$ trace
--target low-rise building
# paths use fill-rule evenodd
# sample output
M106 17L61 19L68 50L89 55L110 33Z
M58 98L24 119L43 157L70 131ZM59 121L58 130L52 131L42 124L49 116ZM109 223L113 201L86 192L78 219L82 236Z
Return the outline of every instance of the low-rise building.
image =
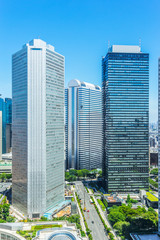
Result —
M131 239L134 240L160 240L160 237L156 234L140 234L132 233L134 234L130 234Z
M158 209L158 198L156 196L149 192L146 192L146 203L148 207L150 207Z
M11 164L12 160L12 152L7 153L3 154L2 155L2 161L6 162L10 162Z
M102 202L104 198L107 202L108 203L108 207L111 207L115 205L117 206L121 206L122 205L122 201L119 197L118 198L116 194L104 194L102 198Z
M42 226L42 222L26 223L0 223L0 239L3 240L25 240L25 238L18 233L21 229L22 232L25 231L31 232L31 228L36 227L35 229L37 229L36 234L36 239L39 240L57 240L61 239L66 240L82 240L84 239L80 237L80 232L81 231L77 230L75 223L68 223L65 221L62 221L58 222L44 222ZM51 228L47 228L49 227L48 225L51 225ZM58 226L58 225L61 227L55 227ZM41 226L43 227L41 230ZM46 224L47 226L45 227Z
M1 161L0 164L0 174L3 173L10 173L8 174L12 173L12 163L7 163L3 161Z

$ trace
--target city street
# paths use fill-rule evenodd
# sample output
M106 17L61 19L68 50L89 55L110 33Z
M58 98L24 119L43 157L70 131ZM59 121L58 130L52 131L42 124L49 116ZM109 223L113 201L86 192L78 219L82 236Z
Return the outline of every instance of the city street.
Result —
M84 197L85 199L86 210L84 213L89 229L92 231L92 235L94 240L107 240L108 238L106 234L106 232L102 223L95 209L94 204L93 206L90 202L90 198L83 185L81 182L76 182L76 190L79 197L82 201L82 208L84 208ZM89 212L86 211L90 210L89 211Z

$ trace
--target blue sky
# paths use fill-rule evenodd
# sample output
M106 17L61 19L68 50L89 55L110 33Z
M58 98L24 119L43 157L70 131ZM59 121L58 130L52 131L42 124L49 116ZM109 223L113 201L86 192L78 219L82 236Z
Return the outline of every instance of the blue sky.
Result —
M157 121L158 87L158 58L160 55L160 0L79 0L4 0L0 0L0 89L0 93L5 97L11 97L11 55L22 47L22 45L34 38L40 38L50 44L55 45L55 50L65 56L65 85L67 86L68 81L74 78L96 84L101 85L101 59L107 52L109 40L111 44L119 44L138 45L141 37L142 51L150 53L150 121L154 122Z

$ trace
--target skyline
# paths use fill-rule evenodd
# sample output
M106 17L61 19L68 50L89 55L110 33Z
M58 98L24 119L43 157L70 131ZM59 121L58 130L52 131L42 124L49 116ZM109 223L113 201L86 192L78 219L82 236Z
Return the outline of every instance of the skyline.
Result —
M159 13L160 7L158 0L148 1L143 0L139 2L138 0L130 2L126 0L121 3L117 0L113 3L102 0L98 2L86 1L77 2L72 0L67 1L63 0L48 1L40 0L31 5L32 1L16 1L0 2L1 49L0 62L2 67L0 71L1 86L0 91L3 98L7 97L11 97L11 55L23 46L22 45L31 40L38 37L54 46L56 51L65 56L66 65L65 66L65 87L71 79L77 78L77 79L101 86L102 78L102 56L106 55L108 48L108 41L110 41L110 45L139 45L139 39L141 38L142 51L150 54L150 122L156 122L158 117L158 58L160 55L160 49L159 44L160 38L160 34L157 30L160 19Z

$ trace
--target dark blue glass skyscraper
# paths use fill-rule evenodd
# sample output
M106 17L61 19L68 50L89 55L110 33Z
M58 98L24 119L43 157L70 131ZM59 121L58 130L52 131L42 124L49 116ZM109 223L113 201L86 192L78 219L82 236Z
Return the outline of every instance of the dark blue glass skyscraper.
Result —
M12 99L10 98L5 98L5 100L2 98L0 98L0 111L2 111L2 153L4 153L8 152L10 147L11 147L11 132L12 116Z
M149 159L149 117L148 119L149 111L149 54L145 53L142 53L139 46L119 46L113 45L109 50L106 56L102 60L102 83L103 105L103 128L104 132L103 147L103 176L105 181L106 191L111 192L136 191L140 189L148 189L149 184L148 181L149 173L148 175Z

